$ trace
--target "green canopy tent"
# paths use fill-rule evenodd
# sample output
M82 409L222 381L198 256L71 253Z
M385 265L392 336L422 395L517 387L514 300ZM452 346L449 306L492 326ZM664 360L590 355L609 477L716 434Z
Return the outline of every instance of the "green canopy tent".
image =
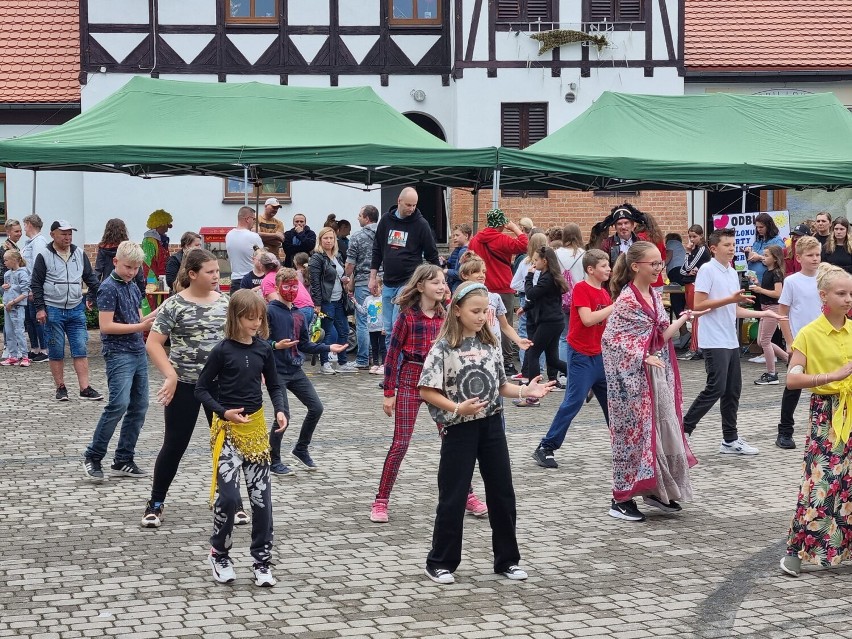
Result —
M254 83L201 83L136 77L101 103L64 124L50 130L0 142L0 165L19 169L89 171L122 173L145 178L173 175L201 175L244 179L279 178L390 186L424 182L438 185L477 188L496 163L496 148L458 150L417 126L382 100L369 88L307 88Z
M684 96L634 95L605 92L586 112L526 150L499 149L500 182L502 187L539 189L602 190L666 190L689 189L716 190L755 188L806 188L833 189L852 186L852 115L831 93L799 96L745 96L720 93Z

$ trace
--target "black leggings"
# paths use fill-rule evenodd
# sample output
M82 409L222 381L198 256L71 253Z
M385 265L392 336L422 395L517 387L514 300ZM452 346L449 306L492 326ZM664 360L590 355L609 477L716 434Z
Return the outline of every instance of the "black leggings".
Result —
M161 502L165 501L168 490L177 472L180 461L190 442L202 403L195 399L195 384L178 381L173 398L164 411L165 430L163 444L154 466L151 502ZM212 413L205 408L208 425L212 422Z
M533 342L533 346L528 349L525 356L525 367L528 361L527 376L531 381L540 374L540 366L539 362L540 354L544 352L548 370L554 369L567 376L567 369L566 362L559 359L559 340L564 327L564 321L541 322L535 326L533 334L529 335L529 339Z

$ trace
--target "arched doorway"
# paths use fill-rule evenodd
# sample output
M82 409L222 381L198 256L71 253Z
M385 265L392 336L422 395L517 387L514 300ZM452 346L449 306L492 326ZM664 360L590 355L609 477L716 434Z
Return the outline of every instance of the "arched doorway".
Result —
M445 188L424 184L415 185L418 195L418 208L429 223L434 232L438 244L446 244L448 240L447 217ZM442 140L447 141L440 125L430 116L420 113L404 113L407 118L425 130ZM392 206L396 204L401 187L393 187L382 190L381 197L382 214Z

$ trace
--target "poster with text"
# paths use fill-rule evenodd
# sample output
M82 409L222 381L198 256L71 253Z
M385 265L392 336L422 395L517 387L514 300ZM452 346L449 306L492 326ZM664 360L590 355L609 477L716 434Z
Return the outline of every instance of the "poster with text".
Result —
M722 214L713 216L713 229L733 228L735 232L736 251L734 264L737 271L746 271L746 259L742 248L753 246L755 239L755 233L754 220L761 212ZM768 211L779 230L779 235L786 243L790 235L789 213L786 209L782 211Z

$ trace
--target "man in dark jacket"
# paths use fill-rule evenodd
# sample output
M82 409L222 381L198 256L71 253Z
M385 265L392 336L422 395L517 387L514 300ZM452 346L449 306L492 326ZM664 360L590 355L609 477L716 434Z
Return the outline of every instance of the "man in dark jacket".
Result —
M624 204L614 208L611 213L600 225L603 229L610 226L615 226L615 234L605 239L600 248L609 256L611 266L615 266L615 261L621 253L626 253L630 246L639 239L634 231L637 223L644 222L644 218L640 212L629 204Z
M378 222L370 266L369 289L373 295L378 295L378 285L377 278L379 269L383 267L384 273L382 292L382 310L386 341L389 345L393 325L400 308L392 303L395 297L417 268L425 261L439 266L438 253L435 238L427 221L417 207L418 195L414 187L406 187L400 192L397 205L392 207Z
M283 247L285 257L283 265L289 268L293 268L293 257L298 253L302 252L310 254L316 247L316 233L307 226L306 218L302 213L297 213L293 219L294 227L284 234Z
M89 370L86 347L88 339L85 310L94 307L99 282L88 258L82 249L72 244L72 232L76 230L65 219L52 222L50 233L53 239L35 259L31 282L37 322L46 326L49 350L48 354L50 367L57 389L55 398L59 401L68 401L68 393L64 383L64 363L65 339L67 334L74 368L79 382L81 399L100 400L104 397L89 385ZM82 285L84 281L88 288L88 300L83 301Z

